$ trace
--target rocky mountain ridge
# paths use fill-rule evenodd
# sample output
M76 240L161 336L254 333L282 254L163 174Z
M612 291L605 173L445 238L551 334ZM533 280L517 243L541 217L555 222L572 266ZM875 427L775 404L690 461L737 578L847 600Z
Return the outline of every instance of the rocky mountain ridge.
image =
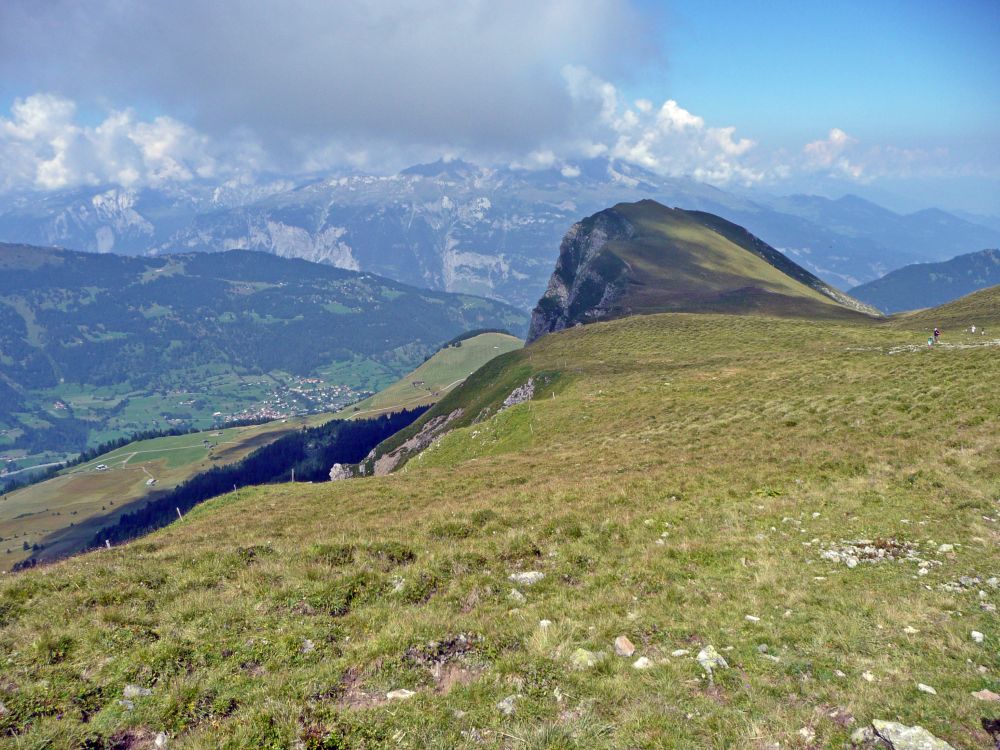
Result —
M636 314L659 312L760 312L782 315L804 314L826 316L836 313L878 314L876 310L837 290L739 226L709 213L668 208L649 199L604 210L574 225L561 242L559 258L546 291L533 311L527 342L546 334L576 325Z
M249 249L380 274L412 285L495 297L529 310L544 290L565 227L609 205L646 198L724 216L745 227L829 282L846 287L876 278L891 269L913 262L937 260L976 248L1000 245L1000 232L938 211L900 215L850 195L836 201L812 196L771 197L757 192L745 198L690 179L661 177L631 164L596 158L561 169L488 168L455 160L418 165L387 176L358 174L326 176L296 183L281 177L136 190L108 187L9 197L0 202L0 240L130 254Z

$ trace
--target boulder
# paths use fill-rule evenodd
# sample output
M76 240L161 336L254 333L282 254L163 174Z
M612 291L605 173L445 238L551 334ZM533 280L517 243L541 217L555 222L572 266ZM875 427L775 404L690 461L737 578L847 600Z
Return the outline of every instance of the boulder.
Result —
M416 693L407 689L400 688L391 691L386 694L387 700L406 700L412 698Z
M353 475L348 465L339 463L334 463L329 472L329 477L330 481L340 481L350 479Z
M529 571L525 572L515 573L509 576L509 580L520 585L530 586L544 579L545 575L543 572L535 571Z
M631 657L636 650L634 645L626 635L619 635L614 642L614 650L616 654L621 657Z
M872 725L877 736L889 743L893 750L955 750L950 744L936 737L919 725L907 726L897 722L878 720L873 720Z
M722 655L711 645L706 645L698 654L696 658L698 662L707 673L711 676L713 670L717 668L721 669L728 668L728 664Z
M577 648L570 657L571 666L575 669L588 669L596 665L601 659L601 655L597 653L581 648Z

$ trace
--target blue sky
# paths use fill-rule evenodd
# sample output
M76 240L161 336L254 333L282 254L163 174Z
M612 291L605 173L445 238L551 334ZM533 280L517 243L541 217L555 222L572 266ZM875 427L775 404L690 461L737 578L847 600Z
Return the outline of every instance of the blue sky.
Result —
M900 2L894 0L819 2L778 0L732 3L709 0L682 0L667 4L646 2L648 12L661 15L668 64L648 70L648 80L636 82L636 92L654 99L664 91L708 120L732 122L770 146L811 138L835 125L864 140L892 142L898 139L924 143L992 138L995 148L1000 112L1000 2L993 0L940 2L928 0Z
M263 0L87 0L6 0L0 4L0 161L0 191L61 188L84 184L153 185L202 178L216 181L267 170L291 175L352 169L386 172L443 154L527 168L564 166L596 154L624 159L665 175L690 176L730 189L870 195L900 210L937 205L1000 216L1000 1L722 2L715 0L338 0L290 0L288 6Z

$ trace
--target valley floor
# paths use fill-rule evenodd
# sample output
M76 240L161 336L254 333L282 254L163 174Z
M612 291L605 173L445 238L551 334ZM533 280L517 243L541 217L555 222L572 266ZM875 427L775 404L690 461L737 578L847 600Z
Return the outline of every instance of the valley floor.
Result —
M496 360L441 403L482 414L476 393L509 392L535 374L535 398L455 431L389 477L245 490L208 502L171 527L138 541L0 580L0 747L150 746L161 731L171 747L438 748L842 748L852 731L876 718L921 725L957 748L990 746L980 719L1000 715L1000 703L979 700L973 692L1000 691L1000 435L1000 347L946 332L944 343L971 345L927 349L925 331L892 324L848 324L707 315L658 315L572 329ZM695 657L710 644L727 661L709 676ZM615 655L614 640L624 634L636 647L629 658ZM403 688L414 695L389 701L386 694Z

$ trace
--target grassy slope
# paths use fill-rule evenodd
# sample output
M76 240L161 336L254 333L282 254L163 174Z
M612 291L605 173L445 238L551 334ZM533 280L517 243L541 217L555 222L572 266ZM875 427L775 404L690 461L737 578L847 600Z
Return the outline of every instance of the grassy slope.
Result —
M941 587L961 577L1000 575L1000 457L996 430L1000 360L995 346L890 350L922 342L924 334L899 322L877 325L699 315L657 315L575 328L495 360L444 400L478 404L472 388L491 387L498 396L532 372L562 373L535 400L454 433L390 478L248 490L206 503L176 525L121 548L91 554L0 582L0 663L4 663L1 728L26 734L9 746L68 747L127 728L171 734L171 747L331 747L542 748L841 747L855 722L884 717L922 725L961 748L989 744L978 720L991 712L969 694L984 687L1000 692L1000 625L979 603L1000 604L1000 592L984 584L954 593ZM934 565L921 577L914 562L863 564L852 570L819 557L825 546L860 537L911 542ZM567 659L579 647L609 652L613 638L624 632L656 666L642 673L613 655L591 670L573 671ZM459 633L478 634L469 652L446 663L441 687L427 665ZM710 686L692 655L711 642L731 664ZM539 569L547 576L512 602L510 572ZM131 712L117 703L127 682L153 689ZM409 702L382 704L364 697L403 686L418 692ZM518 694L513 717L498 712L497 701ZM917 691L918 681L936 687L936 697ZM476 675L463 686L457 663ZM973 629L986 633L983 646L969 639Z
M497 333L486 333L462 341L460 347L448 347L437 352L430 359L408 375L373 396L339 412L336 416L341 418L356 417L368 418L384 413L435 403L444 394L450 391L492 358L522 347L523 341L513 336Z
M934 308L898 314L892 319L899 325L903 325L923 330L932 330L936 326L941 328L943 334L950 334L974 324L980 329L988 326L991 334L1000 333L1000 285L972 293L952 302Z
M66 469L58 477L0 496L0 571L6 571L32 553L23 550L23 541L33 544L48 539L43 557L57 557L74 551L82 544L88 542L96 531L152 494L171 489L194 475L210 468L236 462L257 448L301 426L318 424L329 419L331 415L315 415L257 425L158 438L131 443L83 464ZM150 477L158 480L153 488L145 484ZM110 470L98 472L96 466L106 464ZM49 538L51 534L58 534L58 542Z
M664 207L651 201L621 204L612 209L625 217L640 232L635 239L627 242L612 241L607 248L631 266L631 283L622 307L633 313L653 313L673 310L696 311L743 312L757 310L768 313L825 317L859 317L858 313L842 306L829 297L793 278L707 224L704 216Z

